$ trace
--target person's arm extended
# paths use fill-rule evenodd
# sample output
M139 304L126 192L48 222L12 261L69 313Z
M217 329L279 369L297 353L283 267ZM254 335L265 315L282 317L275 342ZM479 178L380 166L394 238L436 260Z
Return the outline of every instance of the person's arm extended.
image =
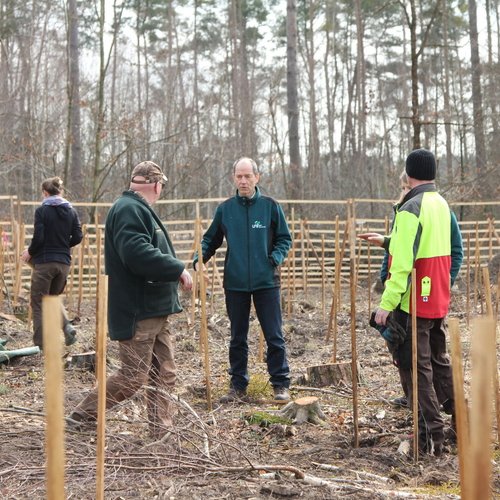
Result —
M219 206L216 210L213 220L209 227L203 236L202 242L201 242L203 258L203 263L206 263L215 253L218 248L223 244L224 234L221 226L222 212ZM199 258L198 252L195 252L193 260L193 268L196 269Z
M462 264L463 258L463 244L461 232L458 223L457 219L453 211L451 211L451 267L450 271L451 285L453 285L460 270Z

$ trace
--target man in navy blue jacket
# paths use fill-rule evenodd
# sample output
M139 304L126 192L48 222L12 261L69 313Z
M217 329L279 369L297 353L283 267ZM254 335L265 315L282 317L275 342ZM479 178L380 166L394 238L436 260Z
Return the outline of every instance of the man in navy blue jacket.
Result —
M282 328L279 266L284 262L291 245L291 237L284 214L279 204L272 198L262 195L258 187L259 173L255 160L243 157L233 164L233 177L237 190L236 194L218 206L213 220L202 240L203 263L207 262L226 239L227 245L224 268L224 286L227 310L231 325L231 337L229 351L231 385L228 393L220 399L223 404L245 398L249 379L247 367L248 361L248 336L251 298L267 344L267 365L276 400L290 400L288 388L290 383L288 362ZM193 263L195 270L198 260L198 254Z

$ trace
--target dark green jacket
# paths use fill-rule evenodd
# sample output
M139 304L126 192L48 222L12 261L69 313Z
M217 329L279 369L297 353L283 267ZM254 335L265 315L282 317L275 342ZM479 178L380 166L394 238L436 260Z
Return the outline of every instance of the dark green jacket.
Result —
M278 266L282 264L286 257L291 245L291 237L284 214L279 204L272 198L262 195L257 186L254 198L249 199L241 197L237 194L219 205L216 210L213 221L203 237L202 244L203 261L207 262L222 244L225 237L227 245L224 268L224 288L233 291L244 291L249 292L257 290L278 287L280 283ZM198 259L196 254L194 261L195 265Z
M112 206L106 218L105 233L105 263L106 273L109 277L108 290L108 325L110 338L114 340L125 340L134 337L136 321L176 313L182 310L178 296L178 280L184 269L184 263L177 259L167 231L156 214L144 199L132 191L125 191Z

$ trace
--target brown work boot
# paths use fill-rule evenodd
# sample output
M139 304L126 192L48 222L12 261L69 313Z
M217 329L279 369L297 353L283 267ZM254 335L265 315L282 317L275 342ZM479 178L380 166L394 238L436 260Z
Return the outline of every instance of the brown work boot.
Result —
M225 404L233 402L240 402L245 401L247 400L247 396L246 389L240 390L241 389L236 389L233 387L231 387L228 392L228 393L221 397L219 401L221 404Z

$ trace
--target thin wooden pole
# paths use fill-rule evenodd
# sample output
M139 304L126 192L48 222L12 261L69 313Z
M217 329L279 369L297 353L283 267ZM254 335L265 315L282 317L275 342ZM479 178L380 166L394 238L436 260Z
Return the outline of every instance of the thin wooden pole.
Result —
M449 318L450 343L452 359L453 381L454 394L457 437L459 468L460 475L461 497L464 500L470 499L470 486L467 481L470 468L470 448L468 419L466 402L464 392L464 380L463 369L462 348L459 329L459 321L455 318Z
M471 257L470 253L471 249L471 243L470 232L467 235L467 255L466 278L466 314L467 326L471 325L470 324L470 275Z
M371 278L371 246L369 243L367 246L367 265L368 273L367 282L368 304L368 310L370 314L372 310L372 300L371 289L372 285ZM367 228L367 232L369 232L369 228Z
M59 296L43 296L42 301L43 348L46 373L45 388L46 434L46 488L48 500L60 500L65 498L64 485L65 467L64 423L63 402L63 391L62 342L62 319L61 314L62 304Z
M98 319L96 335L97 337L97 372L98 394L97 433L97 457L96 472L97 476L96 489L96 496L97 500L104 500L104 482L105 476L104 472L105 452L105 440L106 418L105 414L106 408L106 353L107 331L107 324L106 320L107 314L107 303L108 287L107 276L100 275L98 281Z
M412 268L411 281L411 313L412 335L412 390L412 402L413 424L413 446L414 462L418 464L418 434L419 430L418 417L418 367L417 362L418 358L417 343L417 295L416 270Z
M473 300L474 312L478 311L477 310L477 301L479 290L478 291L479 271L480 260L479 245L479 224L476 220L475 242L474 259L474 287L473 292L474 302Z
M207 323L206 304L206 287L205 278L203 270L203 265L198 265L197 273L199 285L200 311L200 337L203 348L205 377L206 381L206 388L207 406L210 412L212 409L211 383L210 370L210 366ZM199 258L202 258L201 233L201 219L198 219L198 232L197 249Z
M5 266L4 259L5 255L4 254L4 246L3 231L3 227L4 226L0 225L0 276L4 277L4 270ZM4 295L4 286L0 286L0 307L3 307Z
M482 267L482 279L484 287L485 300L486 306L486 315L493 317L493 310L491 293L490 282L489 272L488 267Z
M83 275L84 265L85 251L86 239L85 237L87 229L85 223L82 228L83 235L81 243L79 247L79 259L78 263L79 265L78 274L79 278L78 299L78 303L77 308L78 312L78 316L81 316L81 307L83 299Z
M308 275L307 264L305 253L304 236L304 221L305 220L301 219L299 228L300 234L299 233L300 241L300 248L301 254L303 285L304 297L306 301L308 297L308 286L307 279Z
M356 291L357 287L356 264L356 256L355 225L354 218L349 218L350 264L350 280L351 332L351 360L352 380L353 402L353 414L354 436L354 446L356 449L359 445L358 412L358 385L357 362L356 317Z
M294 300L296 293L296 273L295 250L295 209L296 208L292 207L291 214L291 226L292 244L291 253L292 263L291 267L292 271L292 290L290 294L290 298ZM290 303L290 307L291 307L290 311L293 312L293 303L291 299Z
M17 235L16 256L16 268L15 272L14 295L14 303L18 304L20 295L22 276L22 265L23 263L20 257L22 251L23 251L25 243L25 227L24 223L20 223L19 230Z
M492 384L494 373L496 351L495 346L495 331L493 318L477 318L473 325L471 350L472 354L471 397L472 402L471 411L470 463L471 467L471 499L486 499L491 498L491 473L492 451L491 441L492 435Z
M321 300L322 320L325 321L326 312L325 308L326 296L325 297L326 290L326 286L325 263L325 237L322 233L321 240L321 273L322 277L321 292Z

